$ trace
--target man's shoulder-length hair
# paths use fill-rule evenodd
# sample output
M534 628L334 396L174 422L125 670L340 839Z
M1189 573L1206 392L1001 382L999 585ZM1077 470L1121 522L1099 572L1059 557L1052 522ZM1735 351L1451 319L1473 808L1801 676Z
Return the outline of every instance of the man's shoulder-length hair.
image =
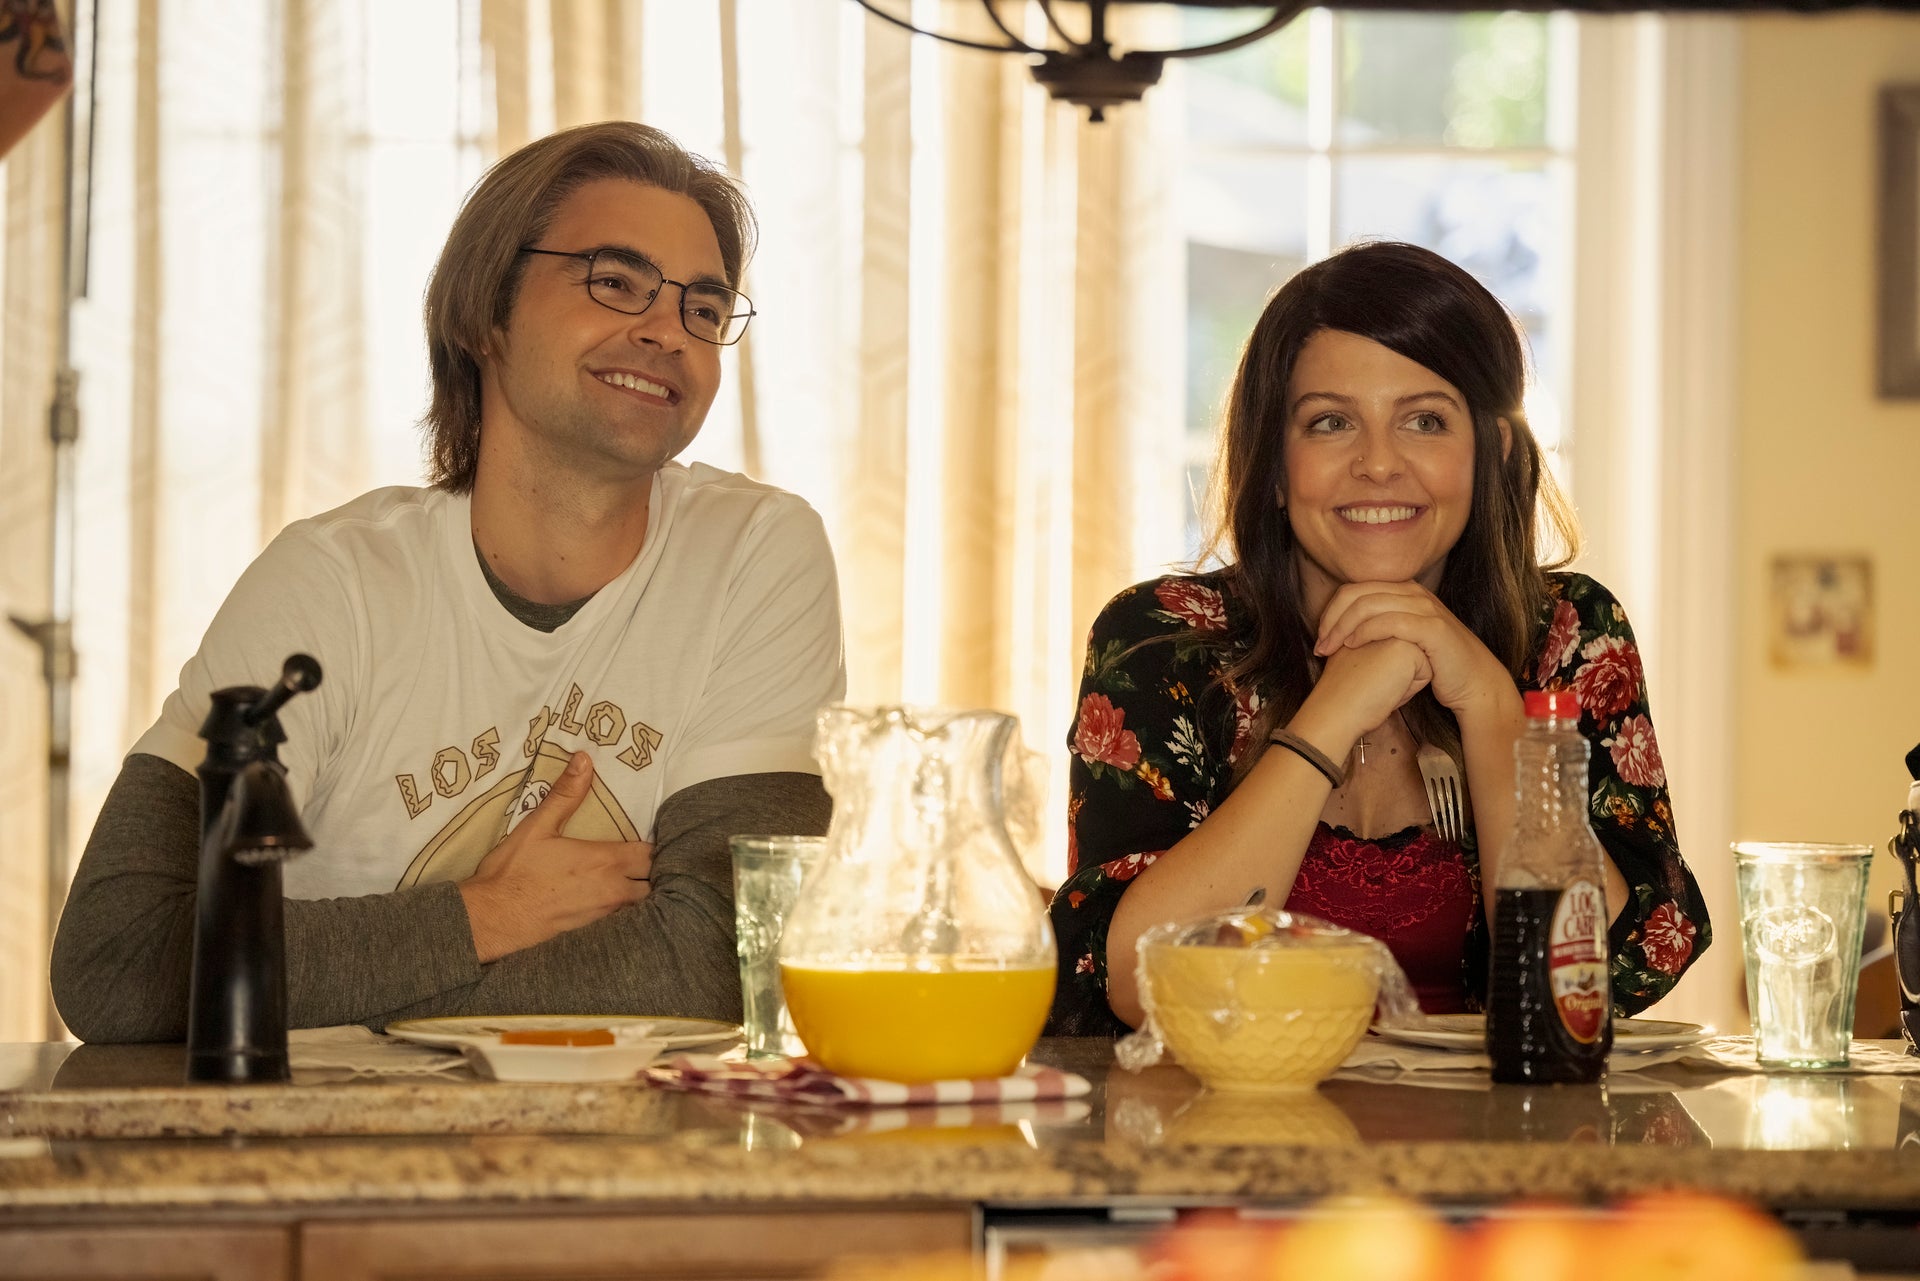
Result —
M720 166L689 151L663 131L632 121L610 121L571 128L546 136L510 154L491 167L467 196L430 277L424 307L433 397L422 423L429 437L429 477L433 485L457 493L471 491L479 454L481 355L490 335L506 324L515 301L525 260L520 247L538 242L565 198L584 184L614 177L689 197L704 210L716 235L728 284L738 287L758 229L749 203L739 183Z

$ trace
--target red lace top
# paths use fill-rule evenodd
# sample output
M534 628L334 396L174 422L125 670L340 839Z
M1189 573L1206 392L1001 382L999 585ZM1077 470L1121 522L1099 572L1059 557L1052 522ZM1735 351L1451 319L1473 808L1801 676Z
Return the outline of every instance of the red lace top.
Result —
M1372 840L1322 822L1316 827L1285 905L1287 910L1313 915L1384 941L1406 973L1425 1013L1455 1013L1466 1011L1463 958L1476 907L1471 873L1460 848L1437 838L1430 828L1414 827Z

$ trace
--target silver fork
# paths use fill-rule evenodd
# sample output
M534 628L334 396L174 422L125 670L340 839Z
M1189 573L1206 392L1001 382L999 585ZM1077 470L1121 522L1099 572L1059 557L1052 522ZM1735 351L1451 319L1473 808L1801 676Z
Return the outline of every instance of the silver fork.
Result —
M1466 819L1465 792L1457 764L1445 750L1430 744L1419 744L1416 754L1416 762L1422 777L1437 833L1440 838L1456 845L1463 842Z

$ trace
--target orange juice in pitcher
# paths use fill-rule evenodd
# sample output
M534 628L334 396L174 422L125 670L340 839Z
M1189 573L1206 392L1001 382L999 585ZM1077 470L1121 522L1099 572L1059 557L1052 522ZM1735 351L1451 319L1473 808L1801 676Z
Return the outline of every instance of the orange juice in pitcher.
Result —
M1002 1077L1013 1071L1037 1039L1050 1008L1055 979L1053 966L1012 968L960 958L934 968L907 968L903 957L899 968L782 966L782 979L797 1031L812 1057L844 1075L908 1082Z
M836 807L824 857L793 909L780 945L782 982L796 1031L814 1060L843 1075L907 1082L1004 1076L1015 1070L1038 1038L1050 1007L1055 979L1055 947L1047 916L1008 835L1002 810L1001 767L1016 722L1000 713L835 707L821 712L816 750Z

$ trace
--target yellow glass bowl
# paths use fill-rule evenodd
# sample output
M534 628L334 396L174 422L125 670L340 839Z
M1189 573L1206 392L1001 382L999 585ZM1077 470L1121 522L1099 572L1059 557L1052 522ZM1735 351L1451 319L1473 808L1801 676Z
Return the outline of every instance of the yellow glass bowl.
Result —
M1348 1056L1372 1020L1380 982L1374 950L1364 943L1272 948L1149 943L1142 955L1143 978L1161 1036L1180 1063L1214 1091L1283 1092L1312 1089Z

